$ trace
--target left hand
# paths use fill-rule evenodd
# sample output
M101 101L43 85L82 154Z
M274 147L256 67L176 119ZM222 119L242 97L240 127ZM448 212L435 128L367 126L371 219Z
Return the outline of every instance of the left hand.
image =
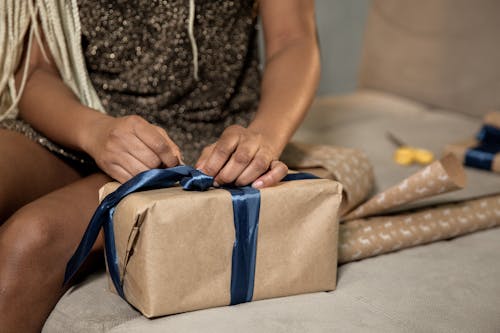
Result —
M259 132L237 125L232 125L225 130L217 142L206 147L203 151L195 167L208 175L215 177L215 181L216 185L220 185L232 183L238 186L244 186L250 184L255 188L261 188L274 185L281 181L288 173L288 169L286 165L278 160L280 152L269 144L269 140Z

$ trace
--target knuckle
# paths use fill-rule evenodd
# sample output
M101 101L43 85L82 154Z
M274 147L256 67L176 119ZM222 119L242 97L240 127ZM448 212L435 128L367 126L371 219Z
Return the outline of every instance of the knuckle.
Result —
M170 150L168 144L164 141L155 141L152 145L153 150L160 153L164 153L169 151Z
M160 135L165 138L169 138L167 131L162 127L158 126L156 126L154 125L155 128Z
M235 185L240 186L245 186L249 184L250 182L247 178L241 177L240 177L235 181Z
M144 160L146 166L150 168L154 168L158 167L161 163L160 159L152 156Z
M113 127L109 132L108 138L111 140L115 140L121 137L121 131L119 127Z
M226 174L222 174L217 177L220 182L225 184L229 183L234 180L232 179Z
M273 184L277 182L277 180L274 174L272 173L268 173L268 174L264 176L264 183L269 184Z
M130 124L128 125L133 125L139 123L143 121L143 118L137 115L128 115L130 116L125 116L124 119L125 123Z
M172 167L172 166L176 166L177 165L179 161L178 161L177 157L176 157L173 155L168 155L166 162L167 166Z
M256 157L254 160L255 167L258 171L262 172L267 170L269 166L268 160L266 158L262 157Z
M214 153L215 153L222 156L229 156L231 153L230 147L227 144L223 143L218 143L214 148Z
M212 165L211 166L210 164L205 166L205 170L208 175L214 175L216 174L218 170Z
M204 148L203 147L202 154L206 154L208 153L213 149L214 145L215 144L210 144L212 145L209 145Z
M282 177L285 177L288 173L289 169L287 165L283 164L282 163L281 172Z
M226 131L229 132L238 132L242 130L243 129L245 129L240 125L234 124L236 125L232 125L228 127L227 127Z
M251 160L253 156L251 156L250 152L247 150L243 150L241 151L237 151L233 156L236 163L241 164L247 165Z

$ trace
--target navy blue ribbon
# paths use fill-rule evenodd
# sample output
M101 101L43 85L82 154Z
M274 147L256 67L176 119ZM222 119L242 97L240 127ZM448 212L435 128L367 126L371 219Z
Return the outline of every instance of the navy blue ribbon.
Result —
M213 178L189 166L179 166L174 168L164 169L155 169L143 172L122 185L115 191L104 198L94 214L77 249L67 264L64 280L64 285L73 277L88 256L98 236L101 226L104 230L105 238L105 248L109 273L116 290L121 297L125 298L119 272L118 257L116 253L113 223L113 215L117 204L126 196L134 192L174 186L179 181L184 190L204 191L209 189L213 184ZM249 186L243 187L223 187L231 193L235 231L235 241L233 247L231 281L231 304L236 304L251 301L253 296L259 215L260 209L260 191ZM297 173L286 176L283 181L306 179L317 179L318 177L305 173Z
M464 163L468 166L487 170L491 170L494 158L495 158L496 154L500 153L500 129L490 125L484 125L480 131L477 136L479 143L476 147L471 148L466 151Z

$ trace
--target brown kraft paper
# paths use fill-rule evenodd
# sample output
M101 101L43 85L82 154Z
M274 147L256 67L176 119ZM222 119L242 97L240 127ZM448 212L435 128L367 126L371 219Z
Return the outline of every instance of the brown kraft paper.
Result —
M462 188L465 184L465 176L463 167L457 159L452 156L448 156L426 167L392 187L376 195L365 203L360 205L346 216L353 219L340 224L339 241L339 263L345 263L428 243L460 236L480 230L500 226L500 195L496 195L450 204L380 216L384 212L414 201ZM301 146L305 155L292 159L301 171L309 171L319 176L332 179L345 178L350 174L342 171L354 169L357 167L347 155L352 154L360 156L359 152L351 149L323 146L323 151L331 152L313 159L306 146ZM349 192L353 187L346 186L344 190L344 198L349 198ZM335 165L341 165L340 171L331 168ZM340 163L351 164L345 167ZM364 179L371 179L366 174ZM326 158L331 159L327 164Z
M445 145L443 152L444 155L448 154L452 154L456 156L459 161L464 162L467 151L472 148L479 146L479 141L474 138L470 138L461 142L450 144ZM491 111L486 114L483 119L483 124L489 125L500 128L500 111ZM491 167L491 171L498 173L500 173L500 153L497 153L494 158Z
M343 187L343 198L339 215L343 215L366 199L373 189L374 185L374 175L372 166L364 152L356 149L324 145L317 145L294 142L288 144L281 158L291 169L297 169L304 172L309 172L323 178L332 179L341 183Z
M134 193L123 199L117 206L114 217L115 240L124 291L127 300L147 317L151 317L226 305L230 303L231 258L235 236L231 197L227 190L215 189L203 192L185 191L178 187ZM324 179L283 182L274 187L261 189L261 205L258 232L256 266L253 300L335 289L336 279L338 236L338 209L340 204L342 187L339 183ZM119 183L109 183L100 190L101 199L116 189Z
M446 145L443 152L445 154L453 154L457 159L461 161L465 161L465 157L468 150L477 146L478 146L479 142L474 139L470 139L459 143ZM498 173L500 173L500 153L497 153L494 158L491 167L491 171Z
M487 124L500 128L500 111L492 111L490 112L489 112L484 116L483 123Z
M340 225L339 240L339 263L345 263L403 249L459 236L477 231L500 226L500 194L481 198L458 203L443 205L437 207L421 209L408 213L360 219L348 221Z
M438 160L427 166L398 184L376 195L366 202L362 204L350 213L343 217L344 221L363 217L376 215L405 204L462 188L465 186L466 178L464 170L462 166L455 156L450 154Z

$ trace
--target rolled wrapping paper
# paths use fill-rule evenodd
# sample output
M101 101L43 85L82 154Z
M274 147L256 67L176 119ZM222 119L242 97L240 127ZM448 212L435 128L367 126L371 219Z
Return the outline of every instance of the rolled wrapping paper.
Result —
M338 263L345 263L370 257L394 251L455 237L485 229L500 226L500 195L492 196L458 203L423 209L411 213L352 220L340 225Z
M323 145L316 145L293 142L288 144L281 158L291 169L296 169L314 174L322 178L326 178L338 181L343 185L343 198L340 210L340 216L349 211L363 201L372 192L374 185L374 175L372 166L367 157L362 151L354 149Z
M446 156L430 165L391 188L377 195L359 207L365 207L363 213L356 208L350 215L365 216L344 222L339 226L339 244L338 263L345 263L450 238L493 227L500 226L500 195L496 195L468 201L429 208L424 208L411 212L366 218L367 214L375 215L403 204L462 188L465 183L465 175L463 167L459 161L452 156ZM315 174L323 178L338 179L347 179L350 173L344 173L346 169L360 167L350 162L349 154L360 154L356 150L325 146L315 151L315 146L295 144L288 151L287 157L297 169ZM347 185L344 195L346 199L357 199L363 196L350 193L355 187ZM365 187L364 197L368 195L372 187ZM363 176L373 182L373 174ZM354 201L350 201L344 208L353 206ZM349 164L349 168L342 167L342 162ZM371 172L371 168L364 168L364 172ZM319 156L321 149L324 154Z
M464 170L460 163L455 156L450 154L440 160L436 161L394 186L376 195L343 217L343 220L349 220L376 215L405 204L429 197L459 189L465 186L466 179Z

